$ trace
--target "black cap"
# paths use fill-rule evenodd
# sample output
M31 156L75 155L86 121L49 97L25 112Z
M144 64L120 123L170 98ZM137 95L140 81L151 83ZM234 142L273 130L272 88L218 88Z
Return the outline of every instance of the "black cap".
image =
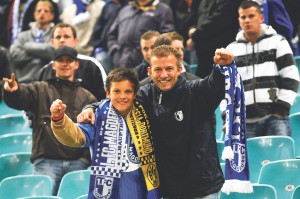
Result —
M53 60L57 60L60 57L64 55L68 56L74 59L75 60L77 60L77 54L78 54L76 49L72 48L68 46L62 46L58 48L54 51L54 53Z

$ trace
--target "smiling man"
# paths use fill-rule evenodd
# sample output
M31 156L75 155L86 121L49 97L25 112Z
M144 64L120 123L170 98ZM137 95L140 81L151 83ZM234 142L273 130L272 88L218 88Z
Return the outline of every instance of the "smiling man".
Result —
M46 81L27 84L18 84L15 80L15 75L11 74L11 79L3 78L4 84L3 99L8 106L15 109L29 111L33 113L33 135L32 133L33 143L31 159L34 166L33 174L41 174L50 176L54 183L53 193L55 196L61 180L65 174L72 171L86 169L90 164L90 154L88 149L67 147L58 142L54 136L50 126L50 107L52 102L59 98L63 100L68 107L68 114L73 121L76 121L76 117L85 104L97 101L95 97L89 92L81 87L79 82L73 80L75 71L78 67L77 51L71 47L63 46L54 51L53 67L57 78Z
M193 199L216 198L220 198L220 190L224 183L224 179L218 158L216 140L212 120L213 115L216 108L225 94L225 79L216 65L207 78L188 81L184 77L180 75L182 69L181 62L181 55L176 48L168 45L161 45L152 50L150 58L150 67L148 71L154 83L152 83L142 86L137 94L137 98L141 100L149 119L154 142L157 160L157 165L160 181L160 194L164 199L183 198ZM214 58L215 63L222 65L230 65L233 60L233 55L227 49L217 49ZM77 118L81 121L95 121L95 116L91 109L85 109Z

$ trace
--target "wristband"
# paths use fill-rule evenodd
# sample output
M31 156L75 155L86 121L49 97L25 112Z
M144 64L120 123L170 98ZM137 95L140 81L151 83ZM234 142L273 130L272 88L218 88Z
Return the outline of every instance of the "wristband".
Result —
M59 121L60 120L64 117L64 114L61 115L57 117L53 117L52 115L51 119L55 122Z

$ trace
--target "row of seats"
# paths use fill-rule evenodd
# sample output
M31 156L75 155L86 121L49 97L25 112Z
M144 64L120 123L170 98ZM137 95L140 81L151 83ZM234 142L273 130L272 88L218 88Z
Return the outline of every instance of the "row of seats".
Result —
M256 199L300 199L300 159L287 159L285 160L279 160L270 162L262 166L260 170L259 177L257 183L252 183L254 190L254 192L250 194L234 193L227 195L224 193L221 194L221 199ZM221 163L221 167L224 173L225 169L225 163ZM250 169L250 171L250 177L252 174Z
M247 141L247 146L248 158L250 174L250 181L253 183L257 183L261 169L264 165L277 160L292 159L296 158L295 157L295 143L292 137L286 136L264 136L262 137L249 138ZM220 163L224 163L225 161L221 159L224 146L224 141L217 141L217 146Z
M50 177L45 175L20 175L6 178L0 182L0 199L34 199L48 199L52 198L61 199L87 199L88 188L89 186L90 170L81 170L68 173L62 179L58 192L57 196L52 196L52 181Z
M55 198L70 199L87 198L90 170L82 170L68 173L63 178L60 185L57 196L50 197L52 192L52 181L48 176L40 175L20 175L6 178L0 182L0 199L6 199L8 198L13 199L20 198L24 199L43 198ZM223 193L221 195L221 199L257 199L261 198L268 199L300 199L300 159L289 159L287 160L282 160L270 162L262 167L259 178L258 183L254 183L253 186L254 192L250 194L234 193L227 195Z

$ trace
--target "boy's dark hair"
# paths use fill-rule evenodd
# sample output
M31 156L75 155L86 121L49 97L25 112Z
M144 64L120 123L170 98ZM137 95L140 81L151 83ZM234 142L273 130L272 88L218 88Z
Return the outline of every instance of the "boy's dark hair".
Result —
M240 4L240 5L238 9L242 9L243 10L247 9L251 7L255 7L260 14L262 13L261 11L261 7L257 2L250 0L246 0L244 1Z
M72 25L65 23L59 23L55 25L52 30L51 34L51 38L55 37L54 36L54 31L58 28L71 28L74 38L77 38L77 34L75 29Z
M119 68L112 70L108 75L106 79L106 89L109 91L111 87L112 82L120 82L126 80L130 81L133 85L134 87L134 91L136 94L138 90L140 85L139 86L139 81L137 72L135 71L131 68Z

